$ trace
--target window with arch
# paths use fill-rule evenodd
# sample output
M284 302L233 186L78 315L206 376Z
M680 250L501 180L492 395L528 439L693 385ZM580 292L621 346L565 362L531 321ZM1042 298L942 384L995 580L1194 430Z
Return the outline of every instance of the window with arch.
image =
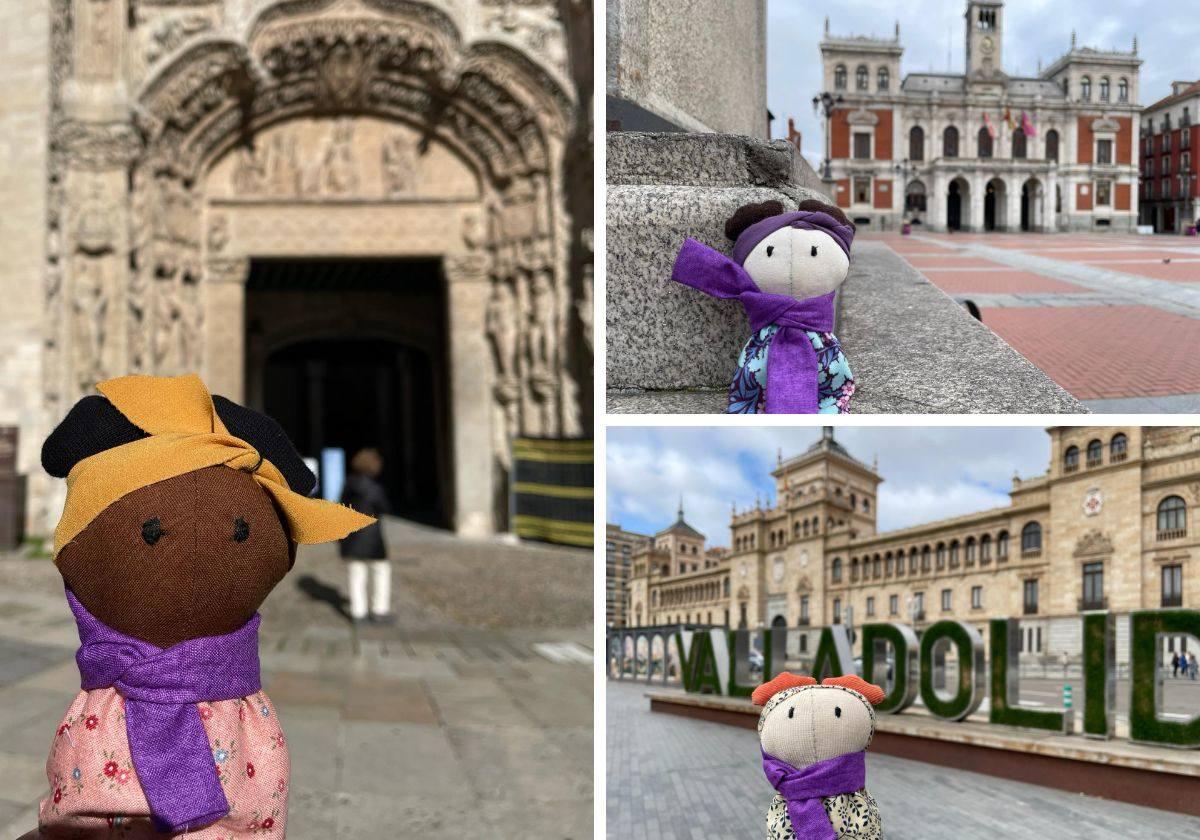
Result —
M978 133L978 158L991 158L993 154L993 143L991 135L986 126L981 128Z
M793 526L793 539L799 539L801 535L801 522L795 522Z
M850 505L852 509L857 509L857 498L856 494L852 492L849 496Z
M990 535L986 534L980 537L979 545L980 563L987 563L991 561L992 547L992 539Z
M834 73L834 86L836 90L845 90L847 85L847 68L843 65L840 64L836 66Z
M1072 445L1065 450L1063 458L1063 466L1065 472L1072 472L1077 470L1079 466L1079 447Z
M890 83L890 74L888 68L884 67L880 67L877 72L877 87L878 91L888 91Z
M1094 439L1088 443L1086 453L1087 451L1086 465L1090 468L1102 465L1102 444L1098 439Z
M974 565L976 558L976 542L974 537L968 537L965 542L964 557L965 565L970 566Z
M910 129L909 136L909 159L912 161L924 161L924 132L922 126L914 126Z
M729 577L724 579L723 593L726 598L730 595L730 581Z
M859 65L856 71L856 89L859 91L869 91L869 72L866 65Z
M1012 141L1012 155L1013 159L1025 159L1027 156L1026 136L1023 129L1019 127L1013 132Z
M1107 76L1100 78L1099 85L1099 100L1102 102L1108 102L1110 97L1110 83L1109 78Z
M808 538L810 530L810 523L807 519L803 521L803 536Z
M1160 502L1157 509L1157 539L1172 539L1186 536L1187 520L1187 511L1185 501L1179 496L1173 495L1167 497Z
M947 549L945 543L938 543L936 549L936 568L940 570L944 569L946 564Z
M1122 103L1128 102L1129 90L1128 80L1123 77L1118 80L1118 101Z
M894 560L891 552L887 552L884 557L885 565L885 573L886 577L892 577L894 570Z
M836 583L841 582L842 576L842 560L838 557L834 557L831 563L831 580Z
M958 568L959 562L960 544L958 540L952 540L949 547L949 564L950 568Z
M1091 82L1090 77L1085 76L1081 79L1080 86L1080 93L1082 101L1090 101L1091 97Z
M864 496L862 503L862 508L864 512L870 512L870 499Z
M947 126L943 132L943 156L949 158L957 158L959 155L959 134L958 129L954 126Z
M996 554L998 560L1002 560L1007 559L1009 551L1009 535L1007 531L1001 531L997 538L996 545Z
M1125 461L1127 455L1128 444L1126 435L1122 433L1117 433L1112 438L1110 442L1110 461L1115 462Z
M857 582L859 578L859 559L856 557L852 557L850 565L850 578L851 582Z
M1050 129L1045 136L1045 156L1047 160L1058 161L1059 157L1059 135L1056 129Z
M921 570L924 572L928 572L931 567L931 548L927 545L922 548L921 555Z
M918 569L918 549L914 547L910 550L909 559L909 572L912 574L916 574Z
M652 602L652 606L658 606L658 590L652 592L651 600Z
M881 575L881 557L877 553L873 558L872 563L872 577L878 579Z
M1021 539L1022 555L1034 555L1041 553L1042 543L1042 530L1040 524L1036 522L1028 522L1022 530Z

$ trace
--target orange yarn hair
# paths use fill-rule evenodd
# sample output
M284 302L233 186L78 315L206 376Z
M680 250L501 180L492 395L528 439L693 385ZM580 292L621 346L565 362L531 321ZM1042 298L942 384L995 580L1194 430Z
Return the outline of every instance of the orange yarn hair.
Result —
M839 677L830 677L822 681L822 685L839 686L853 690L863 695L871 705L878 705L886 696L882 688L873 684L868 683L857 675L848 675Z
M753 704L757 706L764 706L774 695L787 689L795 687L816 685L816 680L810 676L793 674L789 672L783 672L768 682L760 685L753 692L751 698Z

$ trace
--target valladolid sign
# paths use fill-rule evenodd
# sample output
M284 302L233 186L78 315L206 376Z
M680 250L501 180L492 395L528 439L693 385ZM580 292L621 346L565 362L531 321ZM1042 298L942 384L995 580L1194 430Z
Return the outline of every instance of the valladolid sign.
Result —
M988 687L983 638L975 628L960 621L942 620L925 629L919 641L912 627L901 623L878 623L862 625L862 677L890 689L876 710L886 713L899 713L911 706L919 695L926 708L937 717L958 722L979 709ZM1200 713L1185 722L1162 717L1162 676L1159 664L1160 637L1167 635L1200 637L1200 611L1174 609L1131 613L1130 739L1140 743L1200 749ZM1009 653L1019 649L1019 622L1014 619L990 620L991 682L990 723L1069 733L1074 731L1073 709L1041 710L1018 706L1019 674L1017 658ZM1114 735L1116 680L1115 653L1116 621L1112 613L1100 612L1083 615L1083 734L1104 740ZM682 682L686 691L749 697L755 685L739 684L732 655L737 645L734 630L711 629L676 632ZM811 673L818 679L857 673L846 627L834 624L823 629ZM957 690L948 700L935 691L934 658L943 641L956 649L958 661ZM763 632L763 682L773 678L772 645L779 630ZM884 680L891 665L891 680Z

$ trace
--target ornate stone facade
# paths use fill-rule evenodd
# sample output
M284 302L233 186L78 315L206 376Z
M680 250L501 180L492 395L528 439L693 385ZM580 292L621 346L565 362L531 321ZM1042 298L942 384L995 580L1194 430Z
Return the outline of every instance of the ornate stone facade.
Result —
M452 526L478 535L506 527L502 507L510 438L517 434L571 436L590 433L591 352L589 327L577 307L590 293L590 219L571 212L572 192L580 189L575 137L588 131L590 103L579 103L579 64L593 60L568 49L579 40L564 29L563 12L576 16L578 2L476 0L51 0L43 286L40 291L42 335L40 404L20 417L30 439L39 439L97 379L129 372L165 374L199 370L215 392L261 407L259 381L269 353L301 338L360 332L404 342L398 323L341 324L317 311L290 336L258 340L246 318L255 265L263 261L321 259L395 260L438 260L442 279L441 345L434 349L446 362ZM50 486L35 481L31 525L40 532L57 516Z
M1002 59L1005 8L1000 0L969 0L965 5L965 73L914 72L900 77L902 47L898 23L893 38L830 35L828 18L821 44L824 90L840 98L828 121L825 138L830 193L857 223L870 229L897 230L905 220L933 230L1131 230L1138 218L1138 162L1135 141L1139 134L1139 66L1135 37L1131 53L1077 46L1073 33L1068 52L1032 77L1007 74Z
M1010 506L882 533L875 531L878 472L855 458L828 434L802 455L781 461L775 472L777 502L732 515L731 551L717 563L699 567L635 561L628 606L629 627L689 622L723 624L751 628L773 625L804 629L839 622L901 621L922 628L945 617L970 622L985 632L988 618L1015 617L1022 619L1022 653L1049 658L1080 651L1080 612L1103 608L1118 613L1118 655L1126 662L1129 611L1200 604L1200 544L1195 519L1200 512L1200 429L1189 427L1051 427L1051 462L1044 476L1013 479ZM716 581L725 595L718 601L671 600L665 592Z

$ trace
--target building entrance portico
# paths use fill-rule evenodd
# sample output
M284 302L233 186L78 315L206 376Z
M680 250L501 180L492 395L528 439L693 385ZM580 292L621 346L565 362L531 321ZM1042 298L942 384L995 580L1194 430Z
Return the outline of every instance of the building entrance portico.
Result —
M984 191L983 226L984 231L1003 230L1006 226L1006 189L1003 180L997 178L993 178L987 182Z

